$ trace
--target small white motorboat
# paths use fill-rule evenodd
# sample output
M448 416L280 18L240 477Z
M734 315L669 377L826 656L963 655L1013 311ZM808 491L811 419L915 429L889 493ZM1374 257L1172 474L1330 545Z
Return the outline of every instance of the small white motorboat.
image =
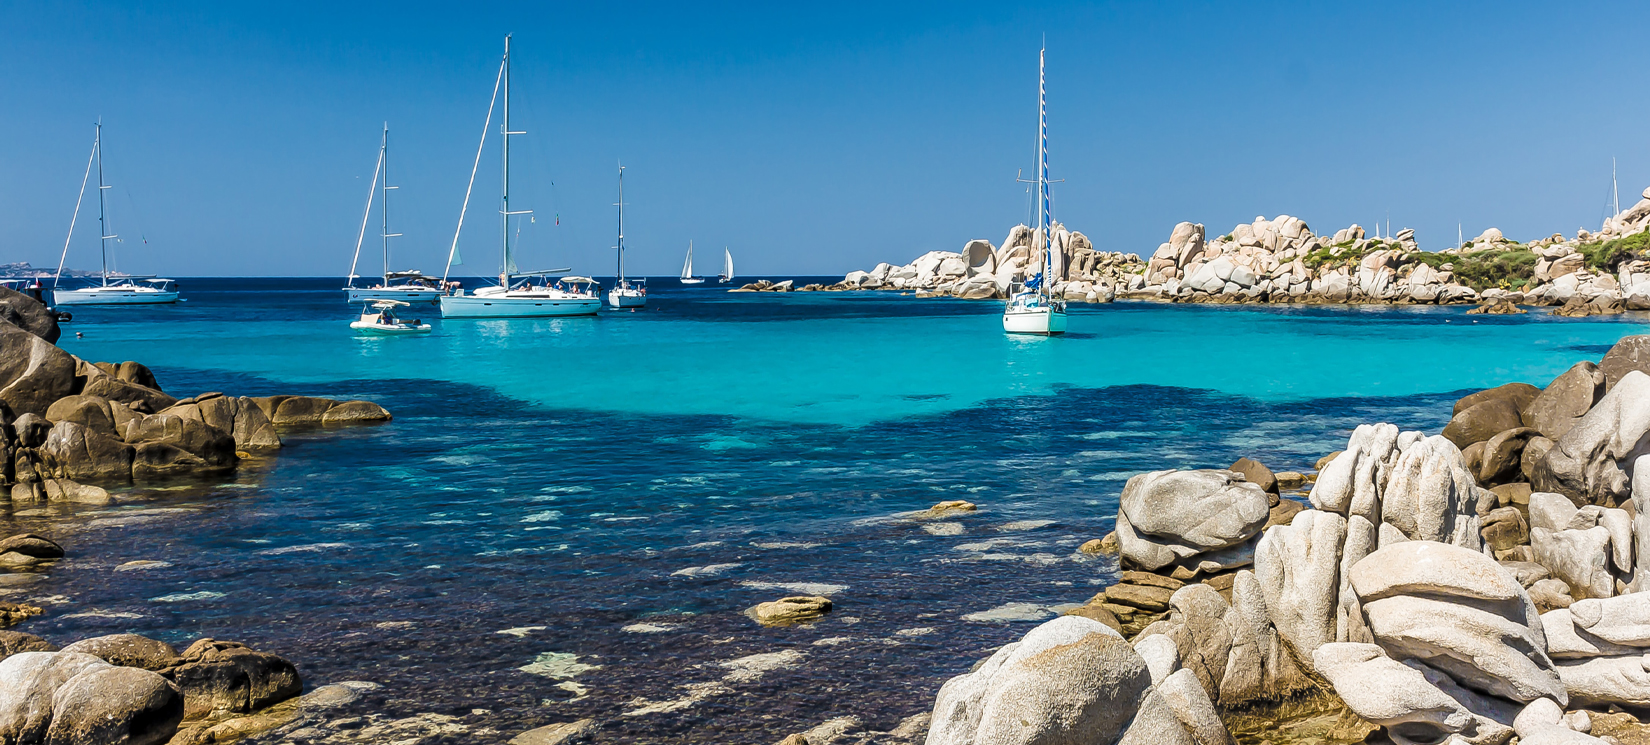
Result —
M429 333L432 327L418 319L406 322L395 315L395 308L401 306L410 306L409 302L394 300L378 300L365 307L359 319L350 323L350 327L359 333L369 335L409 335Z

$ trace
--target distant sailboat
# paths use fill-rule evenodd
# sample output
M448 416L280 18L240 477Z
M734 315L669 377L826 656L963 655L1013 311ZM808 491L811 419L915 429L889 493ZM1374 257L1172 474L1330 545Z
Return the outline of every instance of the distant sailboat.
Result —
M725 283L730 281L735 277L734 268L734 263L729 250L725 246L724 253L724 267L722 273L718 279L719 283Z
M510 220L512 216L531 214L531 210L511 211L509 201L509 137L526 133L510 130L509 107L510 99L509 36L505 40L505 50L494 92L495 103L501 86L503 91L503 126L501 134L503 157L501 197L503 224L502 263L498 286L480 288L470 295L458 290L438 298L443 317L472 318L515 318L594 315L601 309L600 286L588 277L568 276L552 282L550 276L568 270L564 269L527 272L518 272L512 254ZM457 257L457 247L470 194L468 188L443 279L445 284ZM479 145L470 181L472 189L482 149ZM484 145L491 118L493 101L490 103L482 140ZM512 276L525 278L518 284L512 285Z
M1044 62L1046 50L1042 50L1039 59L1039 122L1036 184L1038 208L1038 221L1032 244L1042 246L1044 260L1036 275L1028 279L1023 290L1012 295L1003 313L1003 326L1006 333L1053 335L1064 333L1066 329L1066 309L1064 300L1052 296L1051 288L1056 275L1055 255L1058 247L1053 245L1048 173Z
M617 255L617 271L616 286L609 292L608 299L612 307L623 309L627 308L632 309L644 307L647 299L645 283L641 280L633 281L626 279L624 265L624 222L623 175L624 167L619 165L618 234L616 247Z
M109 232L108 221L104 191L112 187L104 184L103 153L101 146L101 123L97 123L92 151L71 222L52 290L54 305L143 305L176 303L180 297L174 280L154 277L141 277L115 274L113 283L109 266L109 240L119 237ZM102 256L101 284L77 289L59 289L63 269L94 158L99 172L98 196L100 212L99 221Z
M690 239L690 244L679 281L683 284L697 284L705 282L704 278L693 277L693 244Z
M409 303L434 304L443 292L438 285L440 279L427 276L419 271L391 271L390 240L403 234L388 232L388 191L400 188L388 185L387 162L387 122L383 130L378 164L369 191L369 198L365 209L345 290L349 302L370 302L380 300L394 300ZM356 287L353 282L359 278L356 271L364 238L364 234L375 196L379 199L381 215L381 237L383 260L382 282L374 287Z

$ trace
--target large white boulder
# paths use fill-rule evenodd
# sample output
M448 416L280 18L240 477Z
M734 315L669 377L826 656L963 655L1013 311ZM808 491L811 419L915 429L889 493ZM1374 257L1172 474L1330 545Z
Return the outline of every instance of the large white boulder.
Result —
M134 667L116 667L95 656L72 652L23 652L0 661L0 743L120 743L124 745L156 745L169 741L184 715L183 694L176 685L156 673Z
M1643 653L1641 649L1612 643L1578 627L1568 608L1559 608L1540 615L1548 653L1555 661Z
M949 680L937 695L926 745L1030 745L1034 743L1070 743L1074 745L1107 745L1118 741L1152 686L1150 673L1143 658L1109 626L1078 616L1063 616L1038 626L1018 641L1002 647L976 670Z
M1332 643L1323 645L1312 656L1316 671L1331 683L1338 697L1359 717L1385 728L1398 745L1430 745L1454 736L1468 743L1503 743L1512 737L1512 723L1519 710L1515 704L1465 690L1449 677L1424 665L1408 665L1391 659L1378 644Z
M1120 508L1136 531L1147 536L1163 538L1203 551L1237 545L1259 533L1269 514L1269 501L1265 490L1232 471L1204 469L1155 471L1131 477L1125 485L1120 500Z
M1570 704L1576 706L1605 706L1611 704L1637 708L1650 707L1650 663L1650 658L1640 654L1611 657L1600 657L1577 661L1566 661L1558 664L1557 671L1567 691Z
M1393 469L1382 497L1381 514L1383 521L1396 527L1410 540L1438 541L1477 550L1483 546L1477 509L1480 499L1494 499L1493 494L1478 486L1456 445L1440 434L1425 439L1402 452Z
M1432 541L1407 541L1383 547L1351 567L1351 580L1375 642L1400 661L1416 661L1442 671L1467 688L1523 703L1544 696L1564 701L1564 689L1546 652L1546 642L1537 610L1516 578L1505 568L1479 551Z
M1614 595L1615 579L1609 568L1611 537L1610 530L1602 525L1584 529L1551 530L1544 528L1531 528L1530 541L1537 562L1551 571L1554 576L1569 585L1573 597L1580 598L1606 598Z
M1345 515L1360 514L1376 524L1380 521L1380 496L1399 453L1397 446L1400 431L1394 424L1360 424L1354 431L1344 451L1323 468L1309 495L1309 500L1315 508ZM1354 511L1354 503L1360 506Z
M1274 526L1266 531L1257 548L1255 558L1255 575L1261 587L1269 617L1281 638L1300 660L1309 660L1318 646L1335 640L1340 555L1346 532L1346 519L1335 513L1305 509L1296 515L1290 524Z

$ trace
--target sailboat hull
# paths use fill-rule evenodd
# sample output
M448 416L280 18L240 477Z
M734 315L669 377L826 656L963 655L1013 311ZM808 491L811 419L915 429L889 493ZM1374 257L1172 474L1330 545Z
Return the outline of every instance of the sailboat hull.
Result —
M608 293L608 303L615 308L638 308L645 307L647 300L646 295L634 290L615 289Z
M515 318L595 316L601 308L601 299L597 297L513 297L493 295L440 296L439 303L443 318Z
M682 284L699 284L705 281L703 278L683 278L679 280Z
M1042 306L1041 308L1028 308L1005 311L1003 318L1004 331L1013 334L1028 334L1049 336L1063 334L1066 329L1066 312Z
M348 303L370 302L380 300L395 300L418 304L436 304L443 293L435 288L391 288L378 289L358 288L346 288L348 295Z
M52 292L54 305L64 306L107 305L147 305L170 304L178 302L180 294L176 291L160 290L145 288L110 287L99 287L74 290L56 290Z

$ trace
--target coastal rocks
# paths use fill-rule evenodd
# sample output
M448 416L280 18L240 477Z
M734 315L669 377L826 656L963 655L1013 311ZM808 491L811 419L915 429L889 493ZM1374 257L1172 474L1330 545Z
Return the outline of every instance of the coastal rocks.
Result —
M1637 335L1623 338L1613 345L1598 365L1598 370L1604 375L1606 389L1613 387L1629 372L1636 370L1640 372L1650 374L1650 335Z
M14 559L9 561L4 558L13 555L31 560L28 564L36 561L60 559L65 556L65 551L59 544L45 537L30 533L12 535L0 541L0 563L20 563Z
M22 652L57 652L59 648L44 639L34 635L16 631L0 630L0 660Z
M1259 533L1271 510L1266 492L1231 471L1170 471L1141 474L1130 478L1122 493L1117 530L1124 561L1151 571L1179 561L1240 545ZM1216 560L1216 564L1248 563L1245 557L1235 556Z
M176 684L185 694L186 718L195 719L223 712L250 712L298 695L302 690L302 682L294 665L277 655L255 651L239 643L203 638L193 643L182 654L179 661L159 673Z
M1568 693L1570 704L1577 706L1607 706L1611 704L1637 708L1650 707L1650 660L1640 653L1622 656L1603 657L1559 663L1557 671Z
M42 417L51 404L61 398L75 393L75 358L44 339L9 323L0 323L0 403L17 415L32 413Z
M1263 594L1268 617L1280 637L1300 660L1310 660L1317 647L1337 639L1337 606L1342 545L1347 535L1347 519L1335 513L1309 509L1299 513L1289 525L1272 527L1266 531L1256 551L1255 575Z
M1432 541L1408 541L1379 549L1351 567L1350 584L1356 593L1373 640L1397 660L1419 662L1445 673L1463 686L1512 701L1527 702L1544 696L1565 702L1565 690L1545 652L1546 644L1537 610L1516 578L1494 561L1477 551Z
M1650 452L1650 375L1632 369L1561 436L1557 438L1536 469L1534 486L1539 490L1562 493L1581 504L1616 505L1627 499L1631 494L1629 478L1623 466Z
M1421 440L1402 452L1393 467L1381 500L1381 521L1398 529L1409 540L1439 541L1477 550L1482 544L1478 508L1481 503L1495 504L1493 494L1477 485L1460 452L1450 440L1443 436L1433 436ZM1467 411L1475 411L1488 404L1480 404Z
M173 735L184 714L184 697L179 688L156 673L135 668L119 668L90 655L67 652L21 652L0 661L0 740L17 743L114 743L137 745L164 743Z
M818 596L792 596L773 601L761 603L752 609L752 616L764 626L788 626L809 622L822 617L832 611L832 603L829 598Z
M391 415L379 405L365 401L347 401L341 402L329 399L303 396L276 396L250 399L263 411L269 421L277 427L303 425L328 425L391 420Z
M1323 645L1313 655L1314 668L1329 681L1342 701L1362 718L1386 728L1396 743L1439 743L1453 736L1470 743L1504 743L1513 736L1512 723L1518 709L1509 703L1494 701L1461 688L1452 679L1423 665L1407 665L1390 658L1379 645L1342 642Z
M951 679L938 691L927 741L930 745L1006 745L1061 742L1084 743L1113 743L1123 734L1151 688L1152 680L1143 658L1113 630L1098 622L1075 616L1064 616L1038 626L1019 641L1002 647L974 671Z
M132 667L158 672L177 664L181 658L177 651L169 644L134 634L117 634L81 640L64 647L62 651L92 655L117 666Z
M14 326L36 336L49 343L55 344L61 334L56 314L42 304L27 295L6 287L0 287L0 322Z
M1319 465L1320 473L1308 497L1315 508L1343 515L1359 514L1375 523L1380 518L1380 496L1400 451L1398 447L1400 432L1396 426L1384 423L1358 425L1350 438L1346 449Z
M1519 409L1513 400L1498 397L1485 400L1455 414L1441 435L1462 450L1474 443L1487 440L1501 432L1521 428L1523 424Z
M1594 363L1585 361L1578 363L1552 381L1524 411L1524 425L1537 429L1547 439L1556 440L1564 436L1604 395L1606 378Z
M48 432L45 440L37 450L39 456L42 476L83 481L123 481L129 479L133 470L134 449L118 439L72 422L65 421L54 424Z
M181 403L162 412L201 422L232 437L235 448L248 451L278 448L282 445L274 425L264 411L253 399L245 397L238 398L219 395L208 397L203 395L186 404Z

